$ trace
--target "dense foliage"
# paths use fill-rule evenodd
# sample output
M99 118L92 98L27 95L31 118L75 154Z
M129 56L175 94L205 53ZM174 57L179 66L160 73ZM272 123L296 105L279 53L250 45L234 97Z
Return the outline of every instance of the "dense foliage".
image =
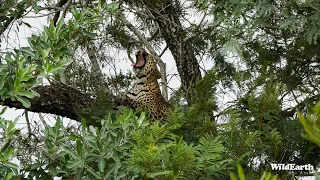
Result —
M320 1L278 0L228 0L224 1L208 0L187 1L157 0L151 2L147 0L93 1L61 0L57 2L29 0L10 0L0 4L0 38L6 45L1 44L0 57L0 105L24 108L28 129L27 134L15 127L19 119L7 120L3 115L7 109L1 106L0 121L0 179L52 179L57 176L66 179L244 179L292 179L296 176L314 174L307 171L271 171L270 163L276 163L320 166L320 60L319 55ZM111 99L120 92L129 88L133 79L131 73L120 72L118 63L119 57L110 54L122 54L126 51L130 60L133 49L144 45L151 53L159 58L169 49L174 59L166 63L175 61L178 73L169 74L165 69L160 69L167 78L162 80L164 95L171 77L182 81L181 88L171 90L170 103L175 106L170 119L165 122L149 122L146 112L117 107ZM55 123L49 126L41 114L39 122L30 122L27 111L45 104L53 106L45 96L55 97L54 91L40 92L45 80L49 84L69 87L78 91L61 91L65 96L72 97L74 92L95 102L89 107L82 107L79 102L74 103L72 109L65 105L70 102L59 102L57 114L61 111L74 111L79 119L71 120L73 126L66 126L60 116L51 118ZM27 38L27 44L15 47L12 37L15 28L31 28L35 25L28 23L26 19L31 13L35 20L43 16L49 19L47 25ZM112 73L106 73L105 67L111 68ZM196 82L192 81L191 74L197 76ZM202 74L196 74L198 66Z

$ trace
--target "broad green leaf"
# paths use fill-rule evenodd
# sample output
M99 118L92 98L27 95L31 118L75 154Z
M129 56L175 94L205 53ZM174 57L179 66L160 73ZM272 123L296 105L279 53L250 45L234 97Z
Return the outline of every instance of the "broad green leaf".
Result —
M24 107L29 108L31 107L31 105L30 101L26 98L19 95L15 96L17 99L17 100L21 102Z
M30 99L34 97L34 94L31 92L21 91L17 93L19 94L17 95L24 96L30 98Z
M38 14L40 10L40 8L37 4L38 1L32 1L32 6L35 11L36 14Z
M105 159L104 158L100 158L98 161L98 167L100 172L104 172L105 164Z

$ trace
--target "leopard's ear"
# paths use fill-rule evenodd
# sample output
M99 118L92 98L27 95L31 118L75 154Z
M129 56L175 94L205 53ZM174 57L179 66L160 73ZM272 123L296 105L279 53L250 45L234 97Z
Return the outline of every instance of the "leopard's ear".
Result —
M155 73L155 75L156 79L160 79L162 76L157 66L158 65L154 65L156 66L155 70L156 68Z

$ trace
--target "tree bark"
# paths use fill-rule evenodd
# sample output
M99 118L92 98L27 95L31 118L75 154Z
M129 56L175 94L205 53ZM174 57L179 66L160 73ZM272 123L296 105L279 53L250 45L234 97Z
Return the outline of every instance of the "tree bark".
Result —
M87 95L82 93L78 90L66 85L60 84L55 84L53 85L41 86L34 88L40 95L40 97L36 97L32 99L29 99L31 103L31 108L26 108L18 101L14 101L7 99L0 103L2 105L7 106L12 108L25 109L29 111L47 113L59 115L65 117L76 120L81 120L81 117L78 116L76 110L79 108L83 108L90 107L94 100Z

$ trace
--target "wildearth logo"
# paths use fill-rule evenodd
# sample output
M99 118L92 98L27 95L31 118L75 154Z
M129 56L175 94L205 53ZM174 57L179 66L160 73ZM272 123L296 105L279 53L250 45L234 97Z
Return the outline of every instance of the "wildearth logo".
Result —
M273 170L284 171L282 170L295 171L314 171L314 169L313 165L309 164L304 165L288 164L270 164L272 169Z

